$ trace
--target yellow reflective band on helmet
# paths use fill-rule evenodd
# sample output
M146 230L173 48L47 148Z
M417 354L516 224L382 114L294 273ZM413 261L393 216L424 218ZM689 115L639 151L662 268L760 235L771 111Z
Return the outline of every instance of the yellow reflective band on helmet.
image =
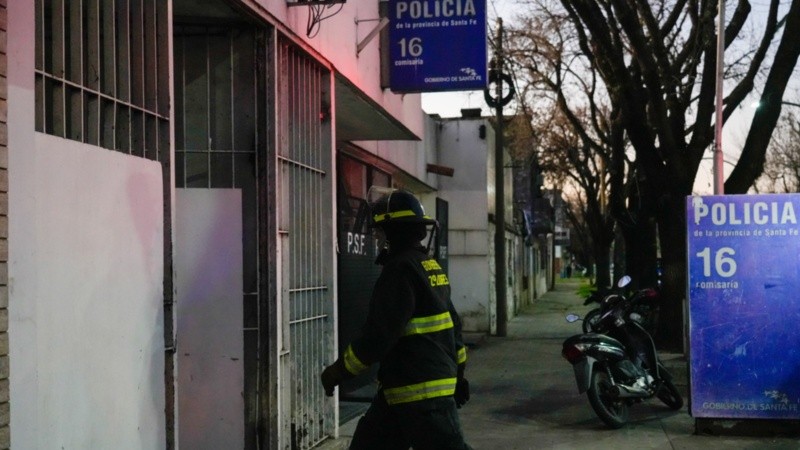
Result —
M444 379L434 380L411 385L385 389L384 394L387 403L391 405L410 402L433 398L454 395L456 383L456 378L446 378Z
M373 218L375 223L381 222L385 220L413 216L417 214L412 210L402 210L388 213L376 214ZM430 219L430 217L426 215L423 215L423 219Z
M347 371L354 375L357 375L367 370L369 368L357 358L353 350L351 345L349 345L344 353L343 358L344 364Z
M466 362L467 358L467 352L466 347L462 347L458 350L457 355L457 363L460 364Z
M407 324L404 335L406 336L418 334L433 333L454 327L449 311L443 313L431 316L412 318Z

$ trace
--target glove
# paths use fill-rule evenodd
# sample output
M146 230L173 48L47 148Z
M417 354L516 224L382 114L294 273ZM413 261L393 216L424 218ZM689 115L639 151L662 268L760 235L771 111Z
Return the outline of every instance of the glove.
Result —
M346 379L346 369L344 369L342 361L338 360L331 365L326 367L321 374L321 381L325 390L325 394L329 397L333 395L336 386Z
M454 395L454 399L458 408L460 408L468 402L470 398L469 384L466 378L460 377L457 381Z

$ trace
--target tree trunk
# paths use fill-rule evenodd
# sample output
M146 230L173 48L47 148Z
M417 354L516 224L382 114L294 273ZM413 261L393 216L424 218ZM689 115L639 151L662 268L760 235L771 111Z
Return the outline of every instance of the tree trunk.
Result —
M678 195L671 195L664 198L662 204L657 213L658 229L661 245L663 276L661 292L661 304L658 327L655 338L658 348L663 350L684 353L685 325L684 313L686 302L687 272L686 220L685 197Z
M596 269L596 286L600 287L611 286L610 273L610 246L606 243L601 243L595 242L593 246Z
M612 277L613 280L618 280L623 276L628 273L629 267L627 258L629 245L628 245L623 228L620 224L615 227L614 254L613 252L614 265Z
M638 289L644 287L653 287L657 285L656 263L657 255L657 241L655 221L647 218L638 220L635 224L627 226L620 226L625 242L625 260L626 274L632 277L631 288Z

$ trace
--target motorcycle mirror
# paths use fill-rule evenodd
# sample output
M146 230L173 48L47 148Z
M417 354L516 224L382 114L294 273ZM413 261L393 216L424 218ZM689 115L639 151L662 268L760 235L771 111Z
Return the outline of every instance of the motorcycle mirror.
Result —
M580 316L579 316L575 314L568 314L566 317L566 321L570 323L573 323L581 319Z
M625 275L618 281L617 285L619 288L623 288L629 284L632 280L630 276L626 275Z

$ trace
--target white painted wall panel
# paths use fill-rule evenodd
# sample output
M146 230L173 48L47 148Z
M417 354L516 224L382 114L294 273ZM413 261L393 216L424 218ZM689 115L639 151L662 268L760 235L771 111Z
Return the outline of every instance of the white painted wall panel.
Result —
M8 22L8 129L9 171L9 206L9 361L11 374L9 382L10 400L15 405L10 415L10 429L14 430L11 439L12 448L37 448L38 410L38 377L37 314L38 308L36 279L38 269L35 258L38 237L29 231L36 204L34 187L37 176L35 164L35 153L27 150L34 147L34 47L35 41L34 2L10 1L7 5L7 14L14 19Z
M464 331L480 331L489 332L490 316L495 312L490 296L489 276L486 255L483 256L461 256L457 258L457 264L450 263L449 276L451 283L451 297L462 319Z
M449 244L448 252L449 256L460 255L464 254L466 245L466 232L459 230L451 230L448 234L448 246Z
M230 449L244 449L244 430L243 305L242 208L241 189L176 189L175 260L177 295L178 403L178 448L203 450Z
M446 199L450 205L450 214L449 218L451 230L457 229L470 230L486 230L488 226L487 195L485 190L478 190L465 191L457 190L443 190L439 191L441 197Z
M491 151L493 133L491 127L486 127L487 134L485 140L479 137L480 127L487 122L481 118L464 120L443 120L438 145L440 164L455 168L454 177L439 177L439 195L448 201L450 206L449 224L450 256L449 267L453 301L463 320L465 330L472 331L490 332L495 312L490 282L489 247L488 195L487 184L487 152Z
M489 252L489 237L487 233L481 230L482 231L467 231L465 234L465 253L468 255L472 255L487 256Z
M439 157L440 164L455 168L455 175L451 178L441 178L440 183L440 189L450 191L481 191L486 199L489 180L487 180L487 163L489 152L493 152L494 144L494 134L491 127L487 124L485 119L469 119L465 120L446 120L442 122L442 127L440 132ZM487 134L485 139L479 139L479 130L482 125L486 126ZM484 203L479 206L483 209L487 207L489 203Z
M9 257L10 301L11 418L12 448L114 448L147 449L163 448L165 440L163 285L163 202L161 168L158 163L46 135L31 133L27 142L23 133L9 140L11 176Z

